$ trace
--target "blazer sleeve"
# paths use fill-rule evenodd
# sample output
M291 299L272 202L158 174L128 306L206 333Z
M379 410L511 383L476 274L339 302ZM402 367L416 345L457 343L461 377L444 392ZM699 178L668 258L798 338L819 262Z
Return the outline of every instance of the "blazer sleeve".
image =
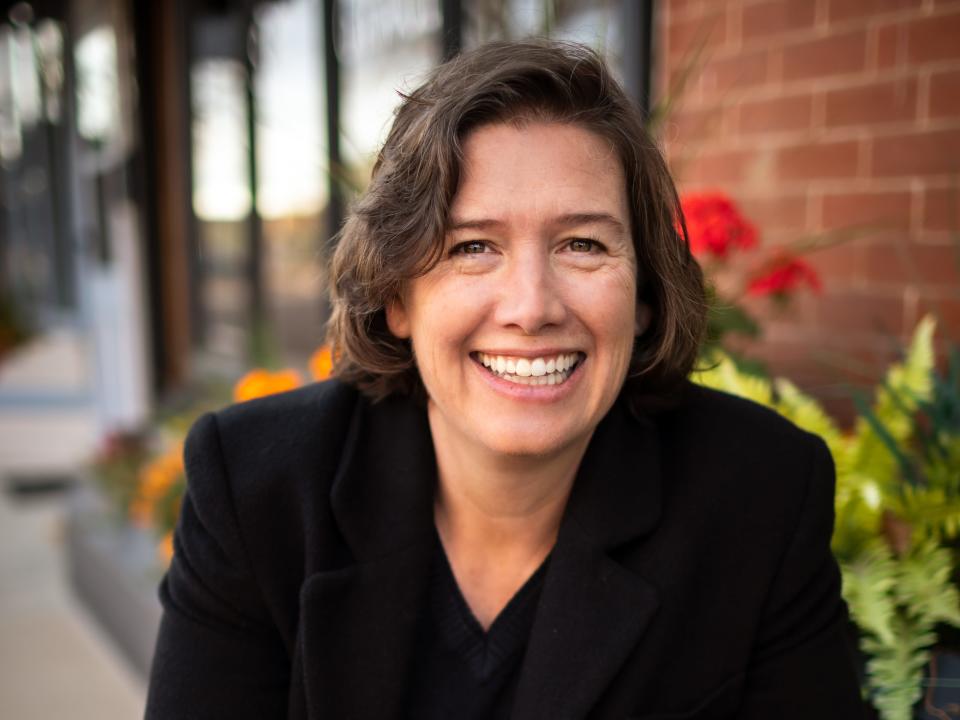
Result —
M186 438L184 457L188 484L174 538L174 554L169 570L161 583L159 594L164 610L152 664L145 717L149 720L196 718L268 719L285 717L289 678L289 661L281 639L266 610L246 552L223 455L216 416L208 413L197 421Z
M831 455L822 439L811 436L813 458L804 500L792 538L784 553L765 606L752 662L747 674L745 698L738 716L741 720L757 720L775 717L781 720L841 720L865 717L865 706L861 699L853 652L847 633L848 619L846 606L841 596L841 577L830 547L834 516L835 471Z

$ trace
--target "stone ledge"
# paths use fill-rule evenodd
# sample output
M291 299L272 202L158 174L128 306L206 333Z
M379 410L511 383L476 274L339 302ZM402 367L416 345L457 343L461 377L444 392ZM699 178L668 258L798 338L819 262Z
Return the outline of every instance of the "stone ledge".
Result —
M90 480L84 479L77 483L68 503L67 522L67 562L70 584L78 597L133 666L144 678L148 676L162 611L157 594L157 587L163 573L155 555L156 539L148 533L120 523Z

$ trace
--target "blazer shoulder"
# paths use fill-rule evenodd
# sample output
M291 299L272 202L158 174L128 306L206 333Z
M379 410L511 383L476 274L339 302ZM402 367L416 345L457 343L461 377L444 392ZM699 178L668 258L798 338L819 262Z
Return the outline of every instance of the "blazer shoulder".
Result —
M337 426L350 417L360 397L359 391L344 382L334 379L315 383L299 388L227 406L216 413L219 426L224 436L241 436L254 435L259 438L267 438L275 435L289 437L309 432L318 425Z
M364 399L355 388L337 380L329 380L289 391L229 406L214 413L224 465L231 482L237 502L263 499L277 493L279 483L306 491L312 491L327 487L332 480L348 435L352 417Z
M775 411L752 401L691 383L680 402L662 417L659 424L664 451L675 466L683 466L691 476L707 472L711 478L711 485L716 492L738 496L744 493L775 493L769 499L775 504L786 499L788 504L802 502L813 476L816 483L826 483L828 492L833 492L834 472L832 457L824 439L800 428Z
M765 443L771 443L778 447L793 445L807 448L812 443L818 445L824 443L818 436L800 428L788 419L774 410L753 401L724 392L689 382L681 401L670 411L665 419L666 424L680 430L689 437L700 430L724 442L740 439L748 441L752 447Z

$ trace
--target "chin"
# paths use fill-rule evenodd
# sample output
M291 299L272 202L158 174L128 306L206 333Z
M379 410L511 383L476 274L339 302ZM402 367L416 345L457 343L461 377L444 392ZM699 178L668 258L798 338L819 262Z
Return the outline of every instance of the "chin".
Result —
M552 455L575 443L575 438L566 438L558 432L529 432L519 431L499 433L486 439L486 445L495 452L502 455L519 458L526 457L544 457Z

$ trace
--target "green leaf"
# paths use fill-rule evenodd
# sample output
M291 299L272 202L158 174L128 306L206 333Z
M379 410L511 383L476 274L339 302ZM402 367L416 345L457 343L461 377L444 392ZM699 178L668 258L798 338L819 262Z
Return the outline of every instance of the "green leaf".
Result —
M939 546L934 539L914 545L910 553L899 561L899 579L895 586L895 592L898 602L905 607L908 614L925 625L933 626L940 621L960 628L960 595L950 579L953 569L953 559L949 550Z
M895 643L893 624L896 609L893 591L897 580L897 570L896 563L889 548L877 541L853 562L841 564L843 584L842 591L851 613L858 626L865 632L875 635L881 643L891 645Z

